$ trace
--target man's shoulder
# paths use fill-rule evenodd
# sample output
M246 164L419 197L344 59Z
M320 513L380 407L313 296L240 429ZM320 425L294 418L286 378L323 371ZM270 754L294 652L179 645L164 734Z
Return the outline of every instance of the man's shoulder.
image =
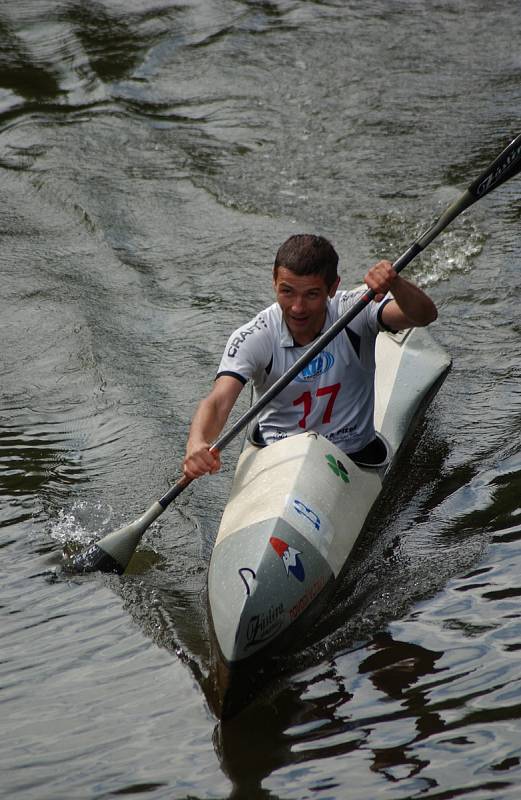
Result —
M363 286L348 290L338 290L330 301L333 314L334 312L338 317L344 313L358 301L366 289L368 287Z
M275 303L260 311L253 317L236 328L232 335L242 332L249 331L256 332L269 331L280 328L280 321L281 317L280 308L277 303Z
M271 340L280 330L280 307L275 303L261 311L247 322L236 328L229 338L227 348L227 353L229 357L234 357L247 341L249 347L258 347L262 348L267 346L267 342Z
M274 303L269 306L256 313L253 317L236 328L236 331L243 331L252 328L261 331L265 331L280 330L281 318L281 311L280 306L276 303Z
M372 301L366 304L354 318L349 322L349 326L362 331L366 329L372 333L377 333L380 326L379 317L380 309L386 302L385 298L383 301L377 302ZM367 290L367 286L362 285L351 290L343 290L336 292L334 296L331 300L331 308L334 321L350 310L360 299Z

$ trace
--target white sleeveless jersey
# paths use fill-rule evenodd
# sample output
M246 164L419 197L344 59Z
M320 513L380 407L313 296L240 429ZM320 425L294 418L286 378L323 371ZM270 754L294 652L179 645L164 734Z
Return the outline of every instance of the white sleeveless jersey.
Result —
M308 430L317 431L348 453L363 449L374 437L374 396L375 342L378 331L386 329L381 320L381 312L388 298L379 303L371 302L354 318L345 331L341 331L259 414L260 429L266 444ZM244 383L252 379L256 400L281 377L310 346L295 346L293 338L286 325L279 304L275 302L249 322L237 329L230 337L221 360L217 376L231 375ZM364 292L365 288L359 291L339 291L328 302L324 331L328 329Z

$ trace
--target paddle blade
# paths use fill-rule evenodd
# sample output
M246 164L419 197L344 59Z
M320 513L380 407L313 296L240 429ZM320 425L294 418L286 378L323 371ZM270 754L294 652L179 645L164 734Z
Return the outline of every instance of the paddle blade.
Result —
M74 556L65 563L64 568L67 572L81 574L99 571L109 573L122 574L126 567L118 563L111 555L106 552L97 544L94 544L86 550Z
M157 500L143 516L129 524L109 534L83 552L72 558L66 567L69 572L84 573L98 571L122 574L130 561L145 531L149 526L165 509Z
M521 168L521 134L515 138L489 166L469 187L468 191L477 199L481 198L520 172Z

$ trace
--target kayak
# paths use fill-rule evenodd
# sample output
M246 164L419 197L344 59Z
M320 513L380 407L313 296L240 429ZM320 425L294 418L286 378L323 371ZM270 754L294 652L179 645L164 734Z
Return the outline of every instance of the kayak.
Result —
M295 646L324 609L402 446L440 386L450 368L451 358L424 327L396 334L380 333L376 343L375 428L387 447L387 458L377 467L363 467L354 463L348 456L322 436L312 431L290 436L266 447L248 441L238 461L228 502L223 513L211 557L208 575L208 600L214 662L214 704L221 719L234 715L252 696L255 676L269 657Z

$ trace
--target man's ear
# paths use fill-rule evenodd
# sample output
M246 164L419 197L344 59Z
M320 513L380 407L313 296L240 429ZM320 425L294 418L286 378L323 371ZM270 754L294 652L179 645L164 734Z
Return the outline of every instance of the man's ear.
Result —
M338 276L330 288L328 292L328 296L332 298L335 294L337 290L340 283L340 276Z

